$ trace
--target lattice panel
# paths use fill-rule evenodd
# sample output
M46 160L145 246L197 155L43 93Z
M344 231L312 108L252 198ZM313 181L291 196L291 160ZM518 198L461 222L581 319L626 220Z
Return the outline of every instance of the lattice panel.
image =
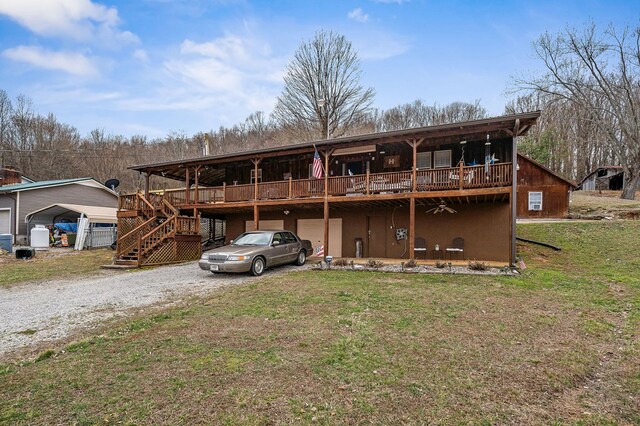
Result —
M201 255L201 243L198 239L193 241L181 241L177 242L176 261L183 261L198 260Z
M175 258L175 254L176 242L173 240L167 240L153 251L149 256L141 260L140 263L142 265L146 265L163 264L172 263L176 262Z
M141 265L149 265L166 264L186 261L197 260L201 257L201 244L200 239L197 237L192 239L175 241L176 240L168 240L155 249L151 254L140 262Z
M142 219L139 217L124 217L122 218L118 218L118 235L124 235L132 230L138 226L142 223Z
M223 238L225 235L225 227L226 223L224 220L209 218L201 218L200 229L200 234L203 239L212 239Z

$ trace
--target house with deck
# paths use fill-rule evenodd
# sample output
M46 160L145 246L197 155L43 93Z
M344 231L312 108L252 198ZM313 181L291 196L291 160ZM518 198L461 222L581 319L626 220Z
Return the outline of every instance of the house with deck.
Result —
M315 254L342 257L471 259L509 263L515 260L515 236L517 161L516 138L525 134L541 115L537 111L472 121L345 137L251 151L142 165L130 167L145 175L145 187L137 193L121 195L119 205L117 263L142 265L174 262L198 258L200 254L200 220L222 219L226 224L226 243L249 229L288 229L313 242ZM183 182L183 188L163 191L153 190L156 175Z

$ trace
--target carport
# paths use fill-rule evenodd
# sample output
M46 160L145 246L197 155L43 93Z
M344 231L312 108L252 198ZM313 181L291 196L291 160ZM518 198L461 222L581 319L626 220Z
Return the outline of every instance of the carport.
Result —
M59 223L78 224L78 220L82 217L87 218L88 224L85 230L85 247L104 247L109 246L115 241L117 224L117 208L57 203L29 213L25 217L30 236L30 230L36 225L54 226Z

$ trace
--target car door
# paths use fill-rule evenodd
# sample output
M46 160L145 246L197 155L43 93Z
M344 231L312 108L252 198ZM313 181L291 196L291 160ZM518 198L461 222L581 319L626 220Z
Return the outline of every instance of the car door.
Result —
M296 260L299 252L301 248L301 244L297 238L290 232L283 232L287 248L287 262L292 262Z
M278 264L286 263L288 254L287 249L287 245L283 233L279 232L275 232L273 236L272 241L272 245L269 251L269 256L271 260L271 263L275 265Z

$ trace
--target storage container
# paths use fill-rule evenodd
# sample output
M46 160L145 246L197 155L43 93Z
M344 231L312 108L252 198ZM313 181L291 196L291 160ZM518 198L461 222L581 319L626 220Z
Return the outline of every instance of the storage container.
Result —
M0 234L0 248L11 253L12 253L12 244L13 238L12 234Z
M50 237L49 230L43 225L37 225L31 229L31 247L36 248L48 248L49 246Z

